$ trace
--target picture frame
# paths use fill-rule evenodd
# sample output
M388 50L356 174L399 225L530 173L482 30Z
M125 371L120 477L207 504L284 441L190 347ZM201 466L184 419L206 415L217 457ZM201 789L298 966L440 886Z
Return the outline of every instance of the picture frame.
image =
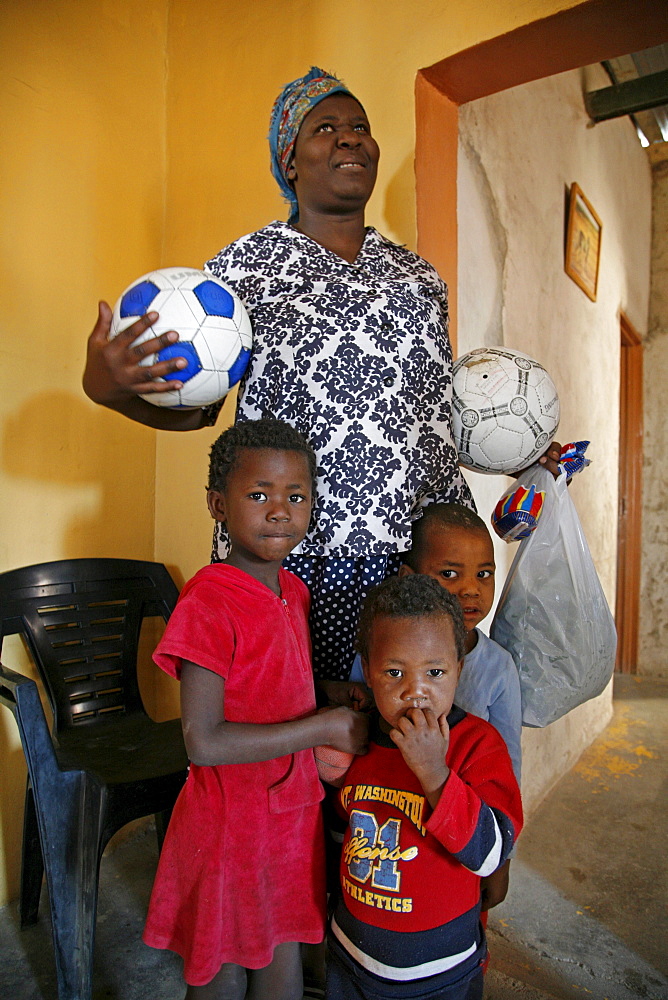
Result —
M602 222L577 183L573 182L570 189L568 212L564 268L566 273L585 293L592 301L596 301L599 270L602 228Z

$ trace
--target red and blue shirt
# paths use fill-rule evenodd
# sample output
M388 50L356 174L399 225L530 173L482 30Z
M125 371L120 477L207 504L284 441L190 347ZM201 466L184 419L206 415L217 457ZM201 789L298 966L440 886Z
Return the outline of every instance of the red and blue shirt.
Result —
M348 820L341 857L341 897L332 922L332 932L344 949L365 969L386 980L407 981L436 976L446 981L457 978L484 960L486 947L480 921L480 879L496 870L508 857L522 825L521 797L506 746L492 725L453 706L448 718L451 738L445 760L451 771L435 810L431 809L419 782L390 738L374 725L368 755L355 757L338 796L339 808Z

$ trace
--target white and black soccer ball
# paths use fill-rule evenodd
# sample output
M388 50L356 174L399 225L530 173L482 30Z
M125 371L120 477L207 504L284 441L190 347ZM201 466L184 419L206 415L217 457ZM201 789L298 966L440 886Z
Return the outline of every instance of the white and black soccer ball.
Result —
M459 358L453 366L453 433L460 464L478 472L493 474L513 474L529 466L543 454L556 434L560 415L559 397L551 377L542 365L524 353L503 347L478 348Z
M174 329L179 335L178 341L143 359L141 364L147 366L175 357L183 357L188 361L187 367L164 376L166 381L180 380L183 384L183 389L143 395L142 398L155 405L172 408L200 408L222 399L244 374L250 360L252 345L252 331L250 321L243 304L227 285L214 276L203 271L185 267L171 267L153 271L137 279L122 293L113 310L110 337L114 337L150 310L159 312L159 319L138 339L140 343Z

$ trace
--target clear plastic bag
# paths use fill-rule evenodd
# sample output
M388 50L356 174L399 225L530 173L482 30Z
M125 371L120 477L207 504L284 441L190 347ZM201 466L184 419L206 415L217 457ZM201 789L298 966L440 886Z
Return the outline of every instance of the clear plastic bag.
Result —
M528 487L533 484L546 495L538 526L520 545L510 569L490 631L492 638L510 652L518 668L522 695L523 725L535 727L547 726L580 704L600 694L611 678L615 663L616 631L575 507L568 493L566 475L562 474L557 481L539 464L522 472L516 483Z

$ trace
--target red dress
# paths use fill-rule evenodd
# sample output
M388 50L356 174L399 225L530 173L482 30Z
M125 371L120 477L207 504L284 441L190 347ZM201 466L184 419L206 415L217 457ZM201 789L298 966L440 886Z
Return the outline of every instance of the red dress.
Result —
M184 979L191 985L206 985L226 962L257 969L270 964L275 946L291 940L317 944L325 934L324 848L319 801L323 795L311 749L263 762L214 766L191 764L188 779L176 803L159 862L143 938L150 946L174 950L184 958ZM231 721L267 724L305 717L315 709L307 619L309 594L301 580L280 568L281 598L243 571L222 563L204 567L186 584L153 659L170 675L180 678L181 660L191 661L225 678L225 719Z

